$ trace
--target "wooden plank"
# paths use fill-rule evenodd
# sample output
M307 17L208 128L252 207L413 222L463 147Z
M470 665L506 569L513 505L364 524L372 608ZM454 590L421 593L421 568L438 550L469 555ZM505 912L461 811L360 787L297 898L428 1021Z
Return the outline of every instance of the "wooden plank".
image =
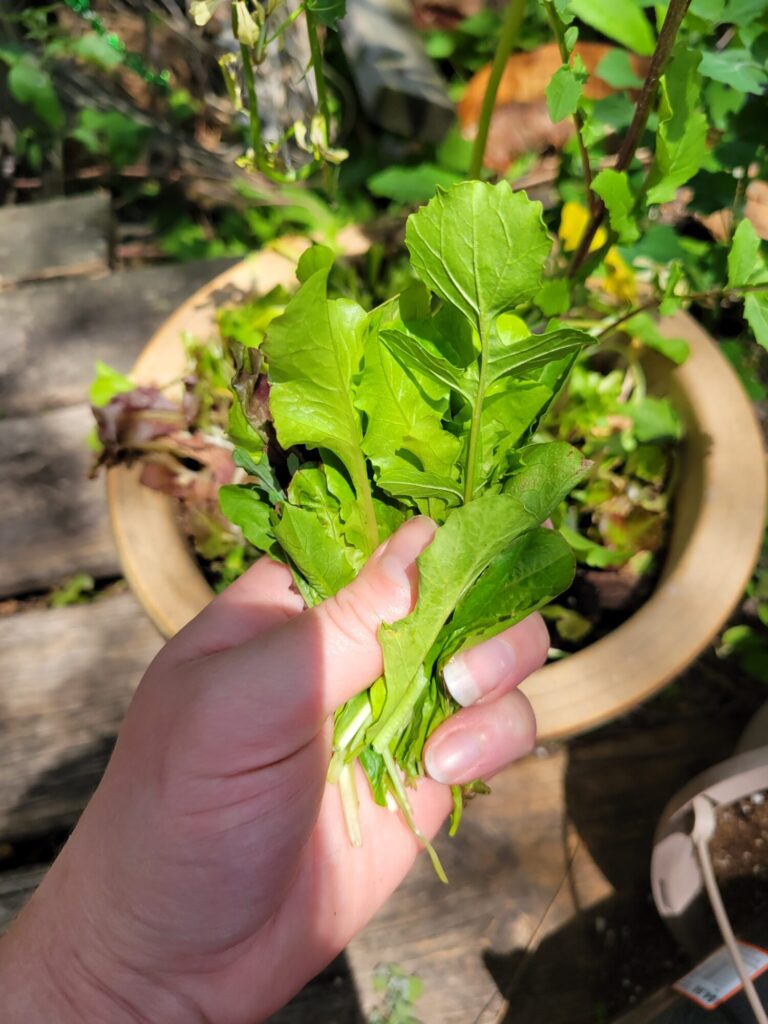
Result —
M39 884L46 873L47 867L33 867L0 873L0 936L5 932Z
M0 420L0 506L4 510L0 522L0 549L4 552L0 564L0 596L18 595L46 589L77 572L87 572L98 578L119 575L120 569L108 522L104 481L87 479L92 456L84 441L93 423L89 407L80 405L33 416Z
M21 416L84 402L96 359L102 359L122 371L129 371L138 354L162 321L186 298L232 263L230 259L172 266L158 266L87 281L72 279L35 285L0 293L0 322L3 326L3 338L0 347L0 415Z
M89 275L107 272L109 268L111 221L110 196L106 191L86 195L55 199L30 205L8 206L0 209L0 288L16 283L58 277Z
M127 592L82 606L22 613L0 620L0 840L11 841L73 824L101 776L115 736L136 684L162 642L131 594Z
M416 1009L417 1018L447 1024L464 1024L474 1020L498 990L484 958L488 950L525 950L566 874L567 852L563 842L563 809L562 782L566 764L565 751L557 750L548 757L530 757L494 778L492 796L475 799L468 808L457 837L450 839L443 833L436 844L451 883L446 887L437 880L427 858L422 856L402 886L347 950L366 1020L379 999L371 984L375 965L393 961L422 978L424 991Z

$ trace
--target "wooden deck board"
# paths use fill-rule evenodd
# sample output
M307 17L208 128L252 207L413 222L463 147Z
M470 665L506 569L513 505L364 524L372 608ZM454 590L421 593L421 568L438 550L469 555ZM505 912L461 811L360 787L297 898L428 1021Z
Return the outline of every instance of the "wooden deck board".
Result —
M74 573L87 572L98 578L120 575L119 563L109 527L104 479L88 480L88 473L93 457L86 444L86 437L93 424L89 406L81 405L39 414L0 420L0 506L4 511L0 523L0 548L3 552L0 568L0 596L14 596L47 589Z
M73 824L101 776L115 736L137 682L162 642L131 594L127 592L77 607L26 612L0 619L0 840L7 842Z
M7 206L0 209L0 288L17 283L50 278L107 273L109 268L111 235L111 200L108 192L96 192L85 195L51 200L31 205Z
M234 261L225 259L191 264L153 267L90 280L74 279L32 285L0 293L0 324L4 325L0 352L0 415L9 416L37 415L51 409L84 402L96 360L100 359L126 373L156 328L186 298Z

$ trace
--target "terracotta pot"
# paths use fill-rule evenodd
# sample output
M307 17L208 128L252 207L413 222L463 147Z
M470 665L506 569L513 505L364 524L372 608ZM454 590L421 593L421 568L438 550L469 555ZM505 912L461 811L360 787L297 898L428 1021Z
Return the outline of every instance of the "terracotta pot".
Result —
M679 313L660 324L666 334L686 337L692 354L682 367L674 367L652 357L647 368L654 392L669 394L687 423L669 549L662 577L650 600L622 626L578 654L545 667L528 680L524 688L535 708L542 740L579 732L627 711L681 672L716 635L741 596L758 554L764 527L766 478L762 439L750 404L736 376L709 336L687 314ZM139 600L163 634L171 636L203 608L213 595L176 523L173 501L138 484L139 468L110 470L107 483L112 525L126 577ZM182 305L156 333L134 366L133 375L140 383L161 383L180 378L185 366L181 337L184 331L204 338L212 332L215 308L240 293L265 290L294 281L294 260L266 250L223 273Z

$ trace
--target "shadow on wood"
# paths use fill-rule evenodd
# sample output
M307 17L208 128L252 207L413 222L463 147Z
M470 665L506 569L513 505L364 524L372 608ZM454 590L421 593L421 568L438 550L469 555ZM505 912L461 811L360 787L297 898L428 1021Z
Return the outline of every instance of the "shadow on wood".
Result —
M689 969L690 959L677 945L657 913L650 893L649 866L655 828L666 804L687 781L703 769L730 755L750 717L764 700L764 689L708 653L667 692L619 721L569 742L564 782L566 813L584 852L611 885L614 893L595 903L586 898L571 868L566 882L576 915L549 925L546 918L528 949L486 953L485 962L501 996L476 1018L478 1024L525 1024L536 1019L552 1024L596 1024L631 1009Z

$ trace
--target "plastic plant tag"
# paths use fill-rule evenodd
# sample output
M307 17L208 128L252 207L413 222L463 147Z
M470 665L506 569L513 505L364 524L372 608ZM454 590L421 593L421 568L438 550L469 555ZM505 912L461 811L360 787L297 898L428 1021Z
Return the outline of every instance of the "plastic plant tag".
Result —
M707 958L672 986L675 990L688 998L704 1009L713 1010L728 1000L743 988L728 949L724 946ZM752 981L768 969L768 951L749 943L739 942L738 944L742 959Z

